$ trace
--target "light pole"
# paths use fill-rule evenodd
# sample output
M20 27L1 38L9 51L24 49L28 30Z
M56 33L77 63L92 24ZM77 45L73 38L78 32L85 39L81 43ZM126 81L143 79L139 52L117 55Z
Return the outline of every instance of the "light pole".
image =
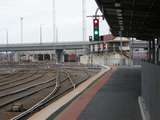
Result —
M7 30L6 28L2 30L5 31L6 39L6 46L8 46L8 29ZM6 50L7 62L9 61L8 58L9 58L8 54L8 50Z
M0 30L3 32L4 31L5 32L6 40L6 45L8 45L8 30L9 29L5 28Z
M56 29L56 17L55 4L55 0L52 0L52 10L53 22L52 20L53 24L52 22L53 26L53 42L56 42L56 39L55 41L56 37L56 33L55 35Z
M42 23L40 26L40 45L42 42Z
M82 17L83 31L83 41L87 40L86 39L86 0L82 0Z
M21 45L23 42L23 19L25 18L21 17L20 18L20 29L21 33L20 33Z
M8 29L6 29L6 43L8 47ZM6 51L7 57L7 62L9 62L9 59L8 50Z
M7 47L9 42L8 39L8 29L6 29L6 41Z
M56 28L56 43L58 43L58 28Z
M5 29L6 35L6 45L8 46L8 29ZM8 52L8 48L7 48L6 52L7 58L7 62L9 62L9 57Z
M43 40L43 28L44 24L40 24L40 31L39 29L40 35L39 33L40 37L40 44L42 44Z

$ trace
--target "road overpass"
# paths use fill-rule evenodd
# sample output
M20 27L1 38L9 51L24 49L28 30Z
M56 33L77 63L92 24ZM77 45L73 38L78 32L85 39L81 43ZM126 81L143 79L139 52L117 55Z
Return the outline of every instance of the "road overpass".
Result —
M102 43L102 41L100 42L86 42L88 41L84 42L82 41L80 42L69 42L53 43L44 43L38 44L40 43L26 44L11 44L5 45L7 44L1 44L0 47L0 52L11 51L11 52L14 51L14 52L19 51L41 51L52 50L63 49L67 50L78 49L89 49L89 46L94 44L98 44ZM148 44L146 43L141 42L141 44L138 43L140 42L135 42L132 47L135 48L147 48L148 46Z
M64 49L68 49L66 50L75 49L86 49L88 48L90 43L88 42L66 42L62 43L44 43L38 44L40 43L26 44L11 44L5 45L7 44L2 45L1 43L0 48L0 50L1 52L6 51L42 51L49 50Z

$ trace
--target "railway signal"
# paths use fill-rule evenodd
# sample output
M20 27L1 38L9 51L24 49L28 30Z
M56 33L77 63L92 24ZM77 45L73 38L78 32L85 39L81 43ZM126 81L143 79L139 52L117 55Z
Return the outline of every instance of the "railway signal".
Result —
M89 36L89 41L92 42L92 36Z
M99 19L95 18L93 20L93 31L94 41L99 41Z

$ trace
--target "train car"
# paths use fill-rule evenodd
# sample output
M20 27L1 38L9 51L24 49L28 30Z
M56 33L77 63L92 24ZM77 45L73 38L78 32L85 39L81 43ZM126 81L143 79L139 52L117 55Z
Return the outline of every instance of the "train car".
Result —
M76 54L69 54L68 57L68 61L71 62L76 62Z

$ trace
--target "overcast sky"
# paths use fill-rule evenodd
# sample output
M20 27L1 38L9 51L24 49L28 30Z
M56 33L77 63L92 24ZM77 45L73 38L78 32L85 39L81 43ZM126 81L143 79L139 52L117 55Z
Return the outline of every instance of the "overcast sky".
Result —
M38 43L40 40L39 33L40 24L44 25L43 26L43 42L51 42L53 41L52 36L52 0L0 0L0 44L5 44L6 42L6 29L8 29L9 35L9 43L20 43L20 17L23 16L24 18L24 38L23 42L26 43ZM56 0L56 24L58 31L58 41L62 42L65 41L82 41L82 0ZM97 7L94 0L86 0L87 2L87 15L92 15L94 14ZM107 34L108 32L108 27L106 21L102 21L100 25L100 33L103 34ZM87 24L87 37L92 34L92 19L90 18L86 18Z

